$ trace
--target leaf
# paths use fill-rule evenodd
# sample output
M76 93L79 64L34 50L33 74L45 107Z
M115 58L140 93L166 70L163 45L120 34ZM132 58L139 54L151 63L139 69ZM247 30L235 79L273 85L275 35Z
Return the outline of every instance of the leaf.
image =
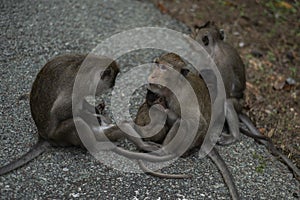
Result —
M164 14L168 12L168 10L162 3L158 2L157 6L160 11Z
M277 2L276 5L278 7L284 8L287 9L291 9L294 7L292 5L284 1L279 1L281 2Z

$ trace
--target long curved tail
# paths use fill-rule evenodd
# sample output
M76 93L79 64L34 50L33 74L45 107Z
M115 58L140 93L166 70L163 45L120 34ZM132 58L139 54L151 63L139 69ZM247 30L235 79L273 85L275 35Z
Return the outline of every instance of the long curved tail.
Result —
M208 154L208 155L213 162L214 162L221 173L226 184L228 188L232 199L234 200L238 200L240 199L236 186L234 182L234 179L228 168L226 164L218 152L217 149L213 148Z
M193 177L191 175L181 174L165 174L157 171L153 171L148 168L144 163L142 160L138 160L138 163L140 167L143 171L146 174L157 177L161 178L176 179L180 179L189 178Z
M6 174L7 173L24 165L30 161L37 157L48 149L51 145L49 142L42 139L39 139L38 143L33 146L28 152L19 158L2 167L0 167L0 175Z
M280 157L283 161L292 171L293 172L296 179L300 180L300 169L295 165L294 165L292 161L279 150L277 149L273 143L270 138L267 137L262 135L257 129L252 122L248 116L244 114L239 114L239 118L246 126L249 130L249 131L246 130L242 128L240 129L242 133L243 133L248 136L253 138L262 144L265 145L268 150L275 156L276 156Z

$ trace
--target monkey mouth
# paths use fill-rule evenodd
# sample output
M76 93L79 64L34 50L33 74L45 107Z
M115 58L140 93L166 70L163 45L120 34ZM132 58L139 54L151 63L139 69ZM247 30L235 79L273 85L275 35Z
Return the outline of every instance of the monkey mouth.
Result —
M164 87L164 86L157 84L150 83L147 85L147 89L153 92L154 93L158 94L159 95L163 95Z
M152 83L148 83L147 88L147 89L151 90L156 89L161 89L165 88L161 85Z

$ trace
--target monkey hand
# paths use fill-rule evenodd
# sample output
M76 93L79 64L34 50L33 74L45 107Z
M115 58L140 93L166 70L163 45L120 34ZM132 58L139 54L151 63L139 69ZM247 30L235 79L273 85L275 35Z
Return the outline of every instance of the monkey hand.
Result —
M102 101L95 107L96 113L101 114L102 114L105 108L105 104L104 101Z
M160 97L156 100L155 100L153 104L158 104L165 108L167 107L166 104L165 98L164 97Z

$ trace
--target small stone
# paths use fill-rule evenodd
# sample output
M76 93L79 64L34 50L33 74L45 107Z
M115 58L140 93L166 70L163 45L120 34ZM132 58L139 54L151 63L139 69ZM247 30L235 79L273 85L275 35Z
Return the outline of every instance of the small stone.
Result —
M77 198L81 195L78 193L71 193L71 196L75 198Z
M251 55L257 58L259 58L263 57L263 53L259 50L255 49L251 51Z
M284 81L289 85L295 85L296 83L296 82L293 78L289 77Z
M286 57L290 60L291 60L291 61L295 59L294 55L292 54L294 53L290 51L286 53Z
M241 48L245 46L245 43L244 42L240 42L239 44L239 48L240 46Z
M69 169L67 168L63 168L64 173L65 172L69 171Z

